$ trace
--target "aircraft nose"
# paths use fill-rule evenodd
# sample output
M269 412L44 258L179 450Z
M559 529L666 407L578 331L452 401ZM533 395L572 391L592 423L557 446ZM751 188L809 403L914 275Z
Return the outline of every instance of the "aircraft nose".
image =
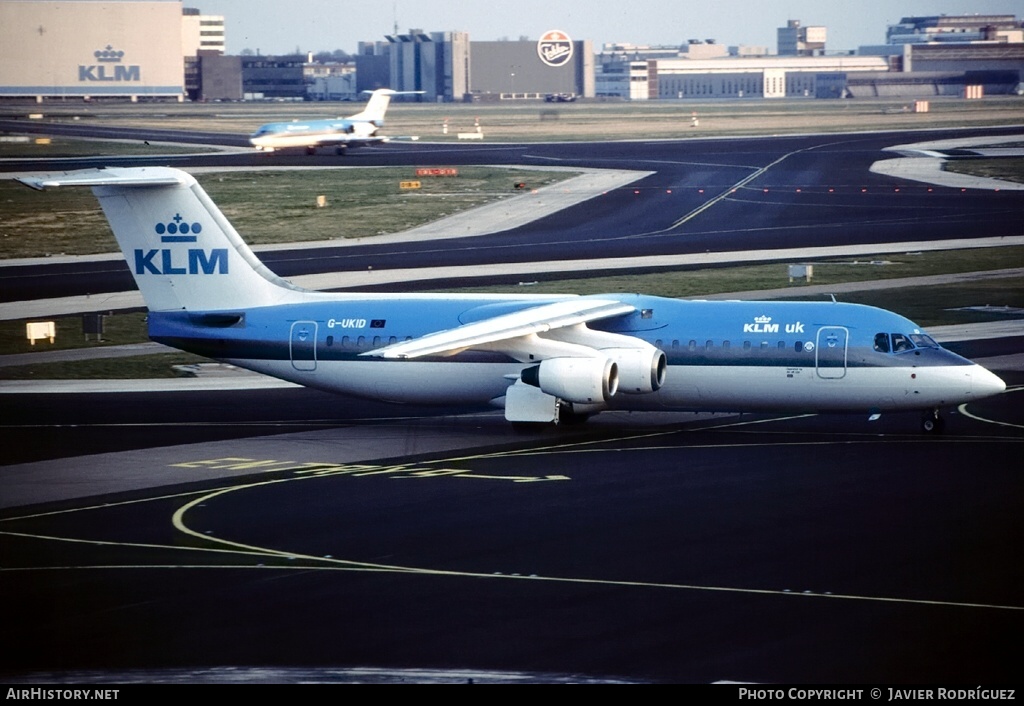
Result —
M1002 379L981 366L976 366L972 376L972 392L975 397L985 397L1000 394L1006 390L1006 384Z

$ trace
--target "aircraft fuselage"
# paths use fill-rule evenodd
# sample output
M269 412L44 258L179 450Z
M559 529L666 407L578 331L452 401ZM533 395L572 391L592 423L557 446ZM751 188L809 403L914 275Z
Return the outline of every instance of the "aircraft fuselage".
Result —
M364 143L372 138L378 128L370 122L354 122L347 119L337 120L318 120L302 122L267 124L251 136L250 141L257 149L268 151L293 148Z
M632 315L591 323L592 329L635 337L665 351L668 367L663 386L646 394L618 393L606 402L609 409L670 409L720 411L797 410L813 411L926 409L969 401L1002 390L1002 381L978 365L938 346L911 321L883 309L833 302L724 302L674 300L647 295L607 295L636 307ZM153 340L311 387L393 402L495 404L504 395L510 380L531 364L498 352L467 350L454 355L388 360L364 357L367 352L428 334L561 299L431 296L389 298L385 295L202 314L152 312L149 331Z

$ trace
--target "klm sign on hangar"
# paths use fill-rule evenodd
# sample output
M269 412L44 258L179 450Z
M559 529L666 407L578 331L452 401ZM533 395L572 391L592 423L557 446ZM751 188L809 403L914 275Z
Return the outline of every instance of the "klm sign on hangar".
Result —
M22 0L0 0L0 97L90 97L94 96L141 97L183 97L182 15L179 3L157 2L99 3L87 2L29 2Z

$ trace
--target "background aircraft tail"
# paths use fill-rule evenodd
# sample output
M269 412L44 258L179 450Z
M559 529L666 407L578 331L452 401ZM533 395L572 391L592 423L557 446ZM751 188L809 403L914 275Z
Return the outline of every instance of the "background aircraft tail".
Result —
M371 96L363 111L348 118L353 121L368 121L379 127L383 125L385 114L389 106L392 96L399 95L421 94L425 91L397 91L390 89L377 89L371 92Z
M204 311L236 309L307 300L311 293L280 278L263 265L192 176L175 168L113 168L86 170L53 176L20 178L21 182L38 189L68 186L90 186L97 197L148 307L152 311Z
M351 116L349 119L355 121L366 121L371 122L378 126L383 124L385 114L390 103L391 97L396 92L389 89L377 89L371 93L371 96L365 107L361 112Z

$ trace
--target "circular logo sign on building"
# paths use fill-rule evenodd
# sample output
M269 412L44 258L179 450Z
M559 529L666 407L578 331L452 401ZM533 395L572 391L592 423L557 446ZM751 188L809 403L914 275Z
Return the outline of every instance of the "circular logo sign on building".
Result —
M538 55L545 64L552 67L561 67L568 63L573 55L573 43L569 36L563 32L556 30L552 30L544 33L539 40L537 46Z

